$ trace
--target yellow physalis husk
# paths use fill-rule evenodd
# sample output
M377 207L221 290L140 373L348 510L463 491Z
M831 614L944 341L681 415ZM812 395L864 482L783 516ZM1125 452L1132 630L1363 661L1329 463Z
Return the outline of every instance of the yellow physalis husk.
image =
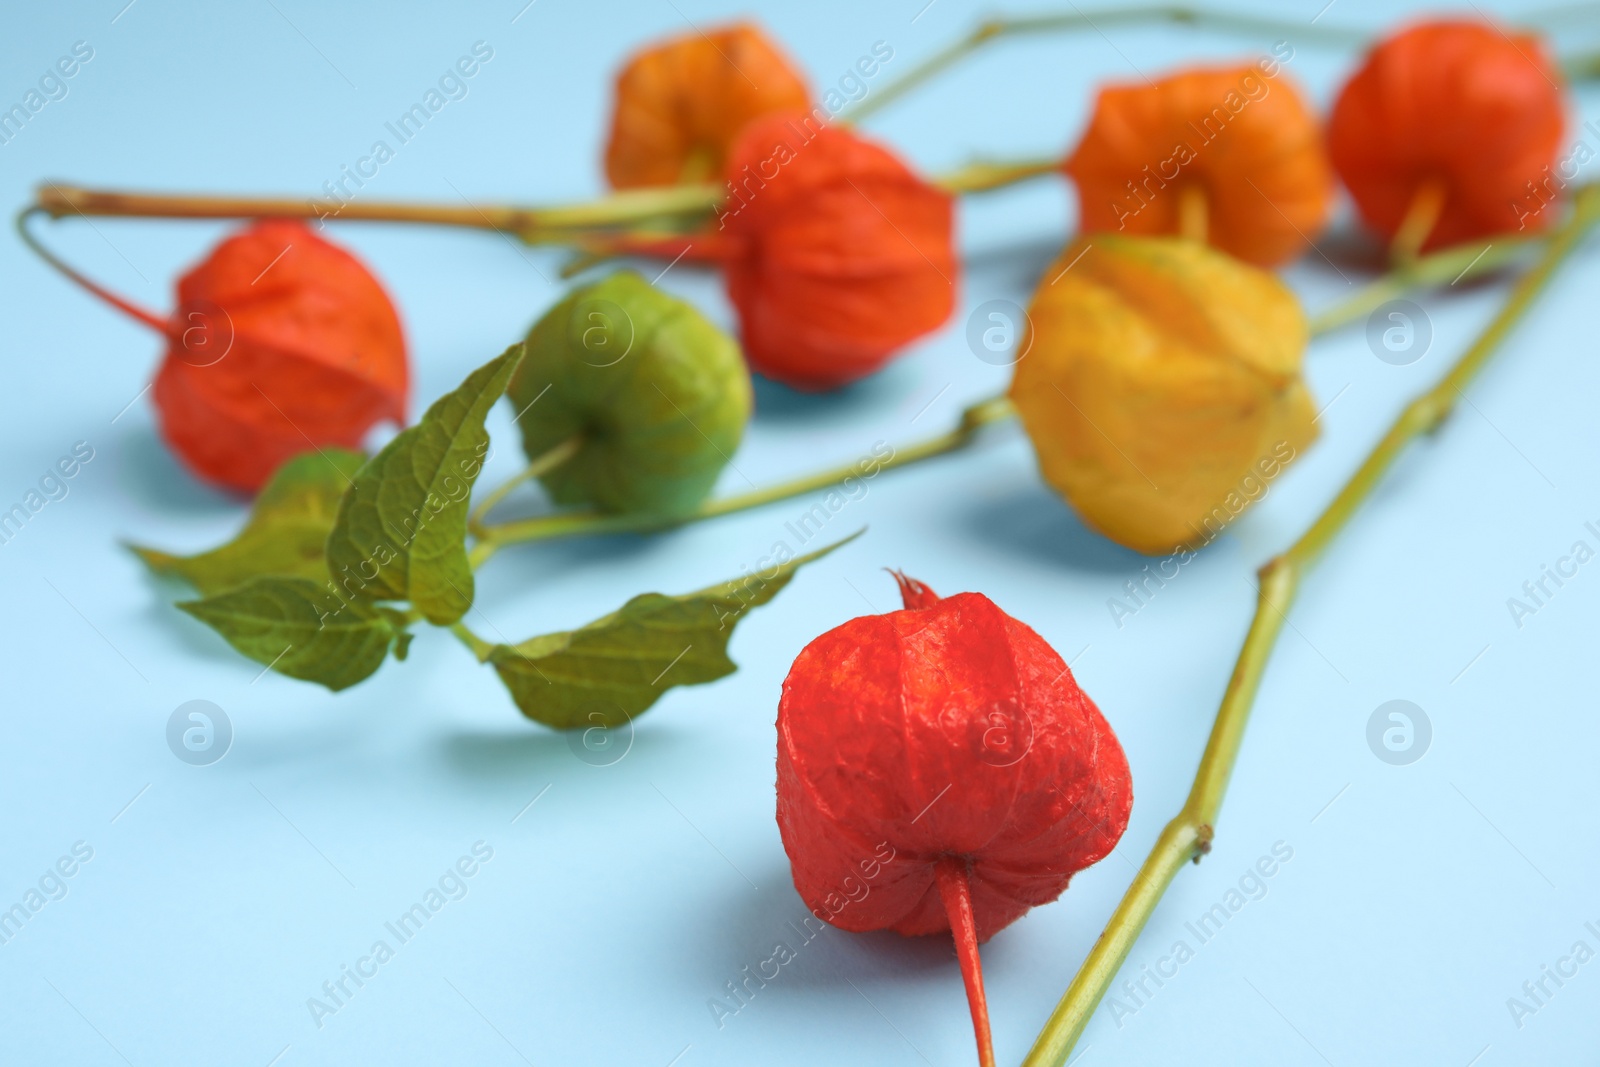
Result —
M1316 437L1315 408L1301 375L1308 323L1297 299L1275 276L1198 243L1177 239L1098 236L1072 243L1046 272L1029 308L1030 338L1010 391L1034 445L1043 475L1093 529L1135 550L1153 555L1203 545L1267 490L1269 482Z

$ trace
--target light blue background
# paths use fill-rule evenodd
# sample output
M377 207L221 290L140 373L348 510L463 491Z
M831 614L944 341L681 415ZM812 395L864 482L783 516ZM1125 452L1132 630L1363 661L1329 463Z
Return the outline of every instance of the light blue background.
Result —
M1144 561L1088 533L1039 482L1026 441L1008 426L965 454L881 477L827 531L871 530L743 623L731 647L740 673L711 686L673 691L642 721L627 758L601 769L575 759L566 739L522 720L495 680L445 634L423 633L410 658L342 696L267 674L169 605L178 589L149 579L117 540L196 549L228 537L244 508L190 480L156 440L147 399L133 404L159 353L153 336L75 290L5 239L0 506L17 501L76 440L93 444L94 461L0 553L6 615L0 743L0 908L81 839L95 855L0 953L0 1060L38 1064L631 1063L972 1063L962 986L947 942L827 932L719 1031L706 1004L802 915L773 819L773 717L784 671L806 641L850 616L894 605L884 566L902 567L941 592L980 589L1055 644L1121 735L1136 777L1134 818L1118 852L984 948L999 1058L1020 1059L1163 823L1178 809L1253 607L1252 570L1301 531L1409 397L1429 384L1489 316L1499 286L1426 297L1434 348L1409 368L1375 360L1357 327L1315 342L1307 359L1325 436L1248 516L1119 629L1105 604ZM1307 582L1267 674L1209 858L1181 873L1129 960L1135 977L1280 840L1294 851L1267 889L1121 1026L1103 1006L1083 1038L1085 1064L1483 1064L1578 1062L1600 1040L1600 962L1591 962L1519 1030L1505 1003L1600 921L1595 640L1600 563L1589 565L1519 631L1505 602L1600 519L1594 300L1600 257L1592 243L1561 276L1441 433L1410 451ZM112 186L314 195L479 39L495 57L365 189L363 197L559 201L595 195L611 71L638 42L735 13L715 0L538 0L432 6L253 0L227 5L104 1L10 6L0 44L0 103L8 106L79 39L94 59L0 153L0 205L19 207L43 177ZM768 384L724 492L939 431L1007 377L967 350L965 315L987 298L1023 299L1073 223L1067 190L1046 181L963 205L961 311L885 373L837 396L802 397ZM1168 28L1001 43L868 125L931 172L973 156L1061 152L1077 137L1094 83L1164 70L1184 56L1250 57L1272 40ZM343 225L334 236L366 258L397 297L414 350L418 409L518 335L558 295L557 258L480 233ZM808 504L796 501L674 534L508 551L480 575L482 629L518 638L585 622L644 589L685 592L755 563ZM882 39L896 51L878 85L970 27L976 4L818 2L761 5L764 22L824 86ZM215 223L77 222L49 227L47 239L119 290L164 309L172 280L225 230ZM495 854L452 902L319 1031L305 1003L479 839ZM224 706L237 735L223 762L194 769L166 749L166 717L191 698ZM1382 764L1364 740L1372 709L1396 697L1418 702L1433 720L1432 749L1414 766ZM1354 59L1305 35L1288 70L1323 107ZM1287 273L1312 308L1342 296L1352 283L1314 255ZM716 279L680 267L662 282L729 321ZM1343 2L1318 23L1378 29L1407 5ZM500 448L490 478L515 469L515 446ZM1318 1L1276 9L1309 23ZM1564 30L1567 52L1598 38Z

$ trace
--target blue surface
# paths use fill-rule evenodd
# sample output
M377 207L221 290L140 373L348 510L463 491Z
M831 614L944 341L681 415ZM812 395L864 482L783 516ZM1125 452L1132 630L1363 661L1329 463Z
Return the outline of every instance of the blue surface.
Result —
M1358 327L1315 342L1307 360L1325 435L1254 511L1118 628L1106 605L1144 561L1086 532L1037 479L1027 443L1009 427L963 455L882 477L832 522L827 537L870 526L869 535L809 570L737 631L735 677L668 695L641 723L626 759L597 768L518 715L494 678L438 632L419 637L410 658L342 696L267 674L169 605L178 590L148 578L118 539L184 549L225 539L243 508L187 478L156 440L142 389L158 355L152 336L73 289L5 239L0 505L10 506L80 440L94 457L0 552L4 604L0 908L40 886L54 894L0 950L0 1058L9 1063L968 1064L974 1059L961 985L948 943L826 932L720 1029L706 1006L801 915L773 818L774 709L785 668L807 640L847 618L895 602L883 565L902 567L942 592L981 589L1059 648L1121 736L1136 776L1134 819L1117 853L984 948L1000 1060L1020 1059L1163 823L1178 809L1253 607L1252 569L1304 528L1410 395L1430 384L1493 310L1498 288L1425 297L1433 349L1406 368L1375 360ZM1579 1061L1600 1042L1600 962L1588 961L1518 1026L1506 1004L1581 941L1600 951L1600 731L1594 709L1600 564L1587 566L1519 629L1505 603L1600 521L1593 303L1600 249L1580 252L1441 433L1411 450L1307 582L1267 674L1209 858L1180 874L1123 971L1177 974L1098 1010L1084 1038L1084 1064L1502 1064ZM0 103L10 105L79 40L95 54L0 153L0 203L19 206L42 177L114 186L314 195L478 40L494 58L362 191L367 197L555 201L593 195L612 68L641 39L727 18L734 8L691 0L604 5L552 0L405 7L261 0L232 5L103 2L12 7L0 45ZM962 310L888 371L837 396L805 397L768 385L724 492L938 431L1006 377L966 349L965 314L988 298L1023 299L1073 221L1064 188L1049 181L962 205ZM1062 150L1077 136L1094 82L1164 69L1185 56L1253 56L1272 41L1171 29L1120 29L996 46L869 125L930 171L985 153L1022 156ZM415 351L418 408L504 346L560 294L557 257L476 233L347 225L336 231L393 289ZM796 501L675 534L507 552L480 575L480 607L494 629L518 637L586 622L641 590L688 591L757 561L808 503ZM761 17L823 86L881 39L894 48L890 77L966 30L979 13L962 2L873 4L768 4ZM99 221L52 226L48 239L113 286L156 308L223 226ZM362 957L476 843L492 852L450 901L319 1028L306 1003ZM168 715L194 698L223 706L236 736L221 763L188 767L165 744ZM1393 767L1368 750L1368 717L1394 698L1425 708L1434 736L1421 761ZM1204 945L1188 929L1276 847L1293 853ZM1324 106L1352 58L1306 36L1288 70ZM1354 281L1314 256L1287 273L1313 308L1338 298ZM716 280L679 268L661 282L728 321ZM1348 2L1319 22L1376 29L1405 5ZM515 469L507 446L488 476ZM1185 939L1194 957L1162 962Z

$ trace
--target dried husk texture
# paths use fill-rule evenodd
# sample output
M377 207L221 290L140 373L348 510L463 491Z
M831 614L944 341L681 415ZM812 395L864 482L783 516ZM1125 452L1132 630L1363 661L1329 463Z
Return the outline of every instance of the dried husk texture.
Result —
M889 929L912 936L951 929L935 881L935 866L944 856L966 857L978 937L985 940L1035 906L1059 897L1074 873L1108 855L1126 826L1133 796L1126 759L1110 727L1047 642L978 593L965 593L940 599L913 581L907 609L852 620L816 638L798 656L785 682L778 715L777 814L796 887L809 908L836 926L853 931Z
M294 221L260 221L221 242L210 255L180 279L169 347L152 387L162 435L189 469L211 482L246 492L256 492L285 460L318 447L358 448L367 432L379 421L403 422L409 377L406 347L395 307L376 278L356 258Z
M1029 309L1031 340L1010 388L1047 481L1070 502L1086 524L1119 543L1149 555L1204 544L1264 491L1265 482L1316 438L1315 407L1300 374L1308 327L1297 299L1276 277L1196 243L1179 239L1099 236L1071 245L1045 274Z

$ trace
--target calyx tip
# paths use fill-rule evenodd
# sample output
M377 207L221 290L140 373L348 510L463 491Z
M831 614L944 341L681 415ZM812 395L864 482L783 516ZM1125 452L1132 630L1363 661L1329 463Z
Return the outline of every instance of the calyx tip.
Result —
M895 578L901 592L904 608L909 609L917 609L928 608L939 602L941 598L928 586L898 570L889 569L889 573Z

